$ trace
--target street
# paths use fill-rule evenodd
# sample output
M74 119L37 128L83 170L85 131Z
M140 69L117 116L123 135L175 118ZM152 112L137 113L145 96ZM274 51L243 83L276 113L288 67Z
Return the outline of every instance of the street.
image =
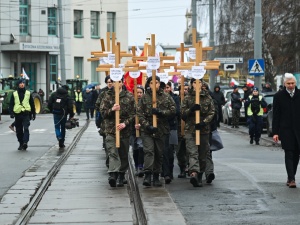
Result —
M206 184L201 188L193 188L188 178L184 179L177 178L179 171L177 164L174 169L174 179L171 184L165 185L161 188L146 188L141 185L143 178L136 178L144 207L148 220L148 224L170 224L171 218L177 216L177 224L184 224L180 218L188 224L299 224L298 208L300 207L300 188L292 189L285 186L286 174L284 163L284 154L281 147L274 145L269 137L264 133L260 145L250 145L246 127L242 126L238 129L233 129L223 123L219 129L225 148L213 153L216 178L211 184ZM93 142L98 136L92 120L88 130L65 167L61 171L40 203L32 223L45 224L51 222L64 222L70 224L80 221L82 223L89 221L113 221L122 225L122 219L126 218L127 224L131 224L130 218L120 211L120 201L111 201L117 196L122 196L122 204L127 213L129 201L126 189L110 188L107 180L104 152L100 150L102 137L94 143ZM38 115L36 121L32 121L30 128L31 136L29 147L27 151L17 151L16 135L9 130L8 126L12 120L7 116L2 117L0 129L1 147L1 198L11 186L15 184L28 168L43 167L46 174L49 165L57 160L59 155L51 115ZM106 205L106 201L110 202L110 210L116 209L123 215L111 217L101 214ZM67 133L67 143L71 142L78 129L73 129ZM85 123L83 115L80 119L80 126ZM90 187L90 193L80 192ZM8 214L0 214L1 218L7 218ZM71 174L78 175L77 179L71 178ZM75 216L78 212L80 216L77 221ZM174 212L173 204L179 211ZM3 198L4 202L13 199ZM85 157L88 161L82 161ZM92 206L87 202L93 202ZM37 166L36 161L40 161ZM70 205L70 201L75 201Z

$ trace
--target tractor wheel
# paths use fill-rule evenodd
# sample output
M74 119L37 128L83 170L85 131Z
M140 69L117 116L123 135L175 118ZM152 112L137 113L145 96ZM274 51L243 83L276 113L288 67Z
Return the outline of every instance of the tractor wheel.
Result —
M35 107L36 114L42 113L43 109L42 111L42 102L41 98L37 93L33 93L32 95Z

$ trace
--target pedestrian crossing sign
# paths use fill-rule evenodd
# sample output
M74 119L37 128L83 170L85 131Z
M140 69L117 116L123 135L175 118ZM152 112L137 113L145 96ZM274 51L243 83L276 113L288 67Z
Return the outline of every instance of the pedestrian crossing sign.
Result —
M264 60L262 59L250 59L248 62L248 71L249 75L264 75Z

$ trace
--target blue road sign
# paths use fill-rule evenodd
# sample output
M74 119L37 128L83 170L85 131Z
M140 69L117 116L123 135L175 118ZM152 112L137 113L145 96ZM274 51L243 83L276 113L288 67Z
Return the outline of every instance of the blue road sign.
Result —
M250 59L248 62L248 71L249 75L264 75L265 66L264 63L264 59Z

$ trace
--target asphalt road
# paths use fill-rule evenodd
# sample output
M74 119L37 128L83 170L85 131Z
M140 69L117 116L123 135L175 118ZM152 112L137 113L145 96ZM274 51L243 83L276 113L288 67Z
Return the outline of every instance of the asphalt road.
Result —
M213 153L216 178L212 184L206 184L201 188L195 188L189 183L189 179L175 179L170 185L166 186L171 196L174 200L181 211L188 224L247 224L299 224L300 188L292 189L285 186L286 178L286 173L284 163L284 154L280 147L276 147L270 142L262 140L259 146L249 144L249 136L245 133L247 129L242 127L238 130L232 130L231 128L223 127L219 130L224 143L225 148L219 151ZM176 166L175 175L179 172ZM266 137L267 141L272 139Z

